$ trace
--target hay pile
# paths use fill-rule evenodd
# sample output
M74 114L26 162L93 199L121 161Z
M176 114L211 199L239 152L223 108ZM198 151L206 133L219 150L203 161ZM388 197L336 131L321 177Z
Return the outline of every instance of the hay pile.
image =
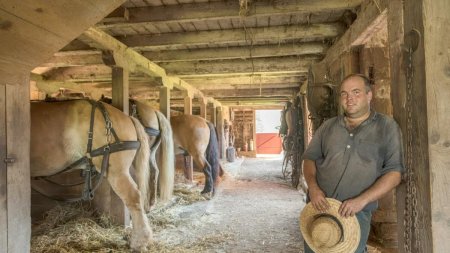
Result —
M183 223L183 220L176 214L170 211L178 206L183 206L190 205L196 202L208 200L203 196L202 196L198 188L188 184L176 184L174 190L174 196L173 200L169 203L159 203L154 207L148 215L152 228L157 232L163 229L177 227Z
M129 232L118 226L114 226L106 216L100 216L91 211L79 204L69 204L71 205L57 206L46 213L44 220L37 225L33 226L31 242L31 253L58 252L125 252L129 249L127 239Z
M199 188L184 184L178 184L174 189L174 194L176 197L176 202L181 205L189 205L196 202L200 201L204 201L208 199L199 192L201 192Z
M57 206L46 213L44 220L33 226L31 242L31 253L43 253L104 252L114 253L117 252L131 252L128 242L131 230L130 228L125 229L121 226L113 225L109 218L103 215L99 215L80 204L66 204ZM207 200L200 193L200 189L186 185L178 185L174 192L175 197L173 203L158 206L148 214L151 224L152 229L156 233L161 230L169 228L173 229L187 224L170 210L183 205L189 205L195 202ZM232 235L223 233L221 234L209 235L197 240L193 238L192 242L176 245L171 245L160 242L153 243L149 252L175 252L184 253L203 252L209 248L213 247L230 239Z

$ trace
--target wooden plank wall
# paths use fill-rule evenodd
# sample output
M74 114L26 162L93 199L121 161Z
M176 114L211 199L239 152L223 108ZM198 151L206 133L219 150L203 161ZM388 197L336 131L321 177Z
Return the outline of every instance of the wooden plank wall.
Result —
M403 9L401 1L397 0L390 3L389 28L389 40L392 66L404 66L400 68L393 68L391 72L392 80L398 84L392 91L392 97L394 104L394 116L405 133L408 125L406 102L408 95L407 82L405 75L407 65L406 56L402 50L403 34L408 34L412 29L416 29L421 35L417 49L413 54L412 59L414 71L412 86L412 131L411 168L416 174L418 197L417 233L413 233L413 245L412 252L447 252L450 245L450 229L449 182L450 150L448 125L450 124L449 103L450 89L449 91L450 78L448 61L450 52L448 48L450 20L448 16L450 9L450 3L446 0L431 1L427 0L419 1L404 1ZM403 200L406 194L405 183L398 192L398 210L403 210L412 206L406 206ZM405 228L400 222L400 252L406 252L402 236ZM400 22L402 19L399 10L404 9L404 23ZM409 136L405 134L404 138L405 146ZM404 218L401 212L398 217Z
M449 252L450 246L450 146L450 133L449 129L450 121L450 21L450 1L446 0L425 0L421 1L413 1L418 5L423 6L422 13L418 17L423 17L423 43L419 46L423 46L424 55L418 56L417 63L425 62L421 67L425 67L424 72L424 77L425 83L416 83L425 87L427 92L425 92L427 104L428 141L429 149L424 153L429 154L429 182L425 182L425 185L431 184L431 193L429 196L426 190L422 196L429 199L431 195L431 213L426 215L424 219L428 218L431 214L431 225L430 227L427 219L424 225L429 229L431 226L432 240L424 245L428 246L432 242L432 248L423 248L425 252ZM419 120L420 122L425 117L421 114Z
M406 150L406 144L405 140L406 136L406 113L405 109L406 97L406 90L405 69L399 66L403 66L403 44L404 40L403 13L403 5L401 0L394 0L389 2L388 7L387 19L388 35L389 59L391 67L390 72L391 84L391 98L393 109L393 117L399 125L403 134L403 142L404 150ZM405 241L404 234L404 225L403 223L404 217L406 190L405 183L403 182L397 187L396 194L396 199L398 227L398 248L399 252L404 252L404 245Z
M0 147L0 202L0 252L7 252L7 224L8 219L7 210L7 181L6 164L2 161L6 156L6 93L6 84L0 84Z
M29 252L30 248L29 242L31 234L30 201L30 181L29 158L30 127L29 90L29 80L26 74L19 80L18 78L18 84L12 84L0 85L0 103L3 102L1 107L6 109L0 113L2 120L0 124L7 127L0 127L3 129L0 140L0 144L6 152L2 152L1 160L2 165L0 174L2 174L0 186L0 214L3 226L7 226L0 233L0 240L2 243L0 247L1 252ZM5 165L3 159L6 157L14 158L16 162ZM5 217L7 221L4 224Z

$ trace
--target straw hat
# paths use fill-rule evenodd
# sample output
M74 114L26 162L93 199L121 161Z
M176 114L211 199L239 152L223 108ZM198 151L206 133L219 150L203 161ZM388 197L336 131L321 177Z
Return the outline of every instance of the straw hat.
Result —
M325 212L319 212L313 207L311 203L308 203L300 214L300 229L305 241L312 250L317 253L344 253L355 252L360 241L360 227L356 216L346 218L341 216L338 212L341 202L331 198L326 198L331 207Z

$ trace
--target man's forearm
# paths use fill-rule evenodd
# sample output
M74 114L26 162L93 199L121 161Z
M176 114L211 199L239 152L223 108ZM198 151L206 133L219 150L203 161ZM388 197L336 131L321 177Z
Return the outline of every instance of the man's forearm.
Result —
M316 179L316 168L315 161L305 159L303 165L303 171L306 182L309 188L319 187Z
M362 198L367 203L369 203L375 201L379 199L384 195L393 189L400 183L401 179L401 174L402 173L394 171L396 172L389 172L382 176L369 188L360 195L359 198Z

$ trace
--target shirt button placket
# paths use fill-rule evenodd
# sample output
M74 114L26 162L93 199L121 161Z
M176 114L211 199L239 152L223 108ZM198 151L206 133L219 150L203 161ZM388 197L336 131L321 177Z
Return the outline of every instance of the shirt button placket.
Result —
M350 142L353 142L353 138L351 137L353 137L353 133L349 133L350 138ZM345 147L348 149L352 148L351 147L351 145L349 144Z

